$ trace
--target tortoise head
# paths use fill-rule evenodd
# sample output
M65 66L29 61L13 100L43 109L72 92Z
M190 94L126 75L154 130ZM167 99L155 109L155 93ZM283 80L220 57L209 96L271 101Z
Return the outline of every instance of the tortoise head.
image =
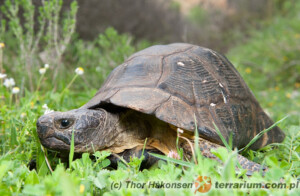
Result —
M106 111L101 109L97 110L83 109L76 109L71 111L63 112L52 112L44 115L40 117L37 121L37 132L40 140L43 146L47 148L59 151L69 151L72 138L72 132L74 132L74 142L75 152L93 152L93 148L96 150L100 148L97 146L102 137L105 137L104 127L107 115Z

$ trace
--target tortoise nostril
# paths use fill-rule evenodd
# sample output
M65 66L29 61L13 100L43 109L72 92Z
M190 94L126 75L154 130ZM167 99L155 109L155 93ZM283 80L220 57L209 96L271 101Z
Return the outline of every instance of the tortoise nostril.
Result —
M42 138L46 138L54 134L53 133L54 131L50 128L52 127L49 127L47 122L44 122L39 119L38 120L36 124L37 126L37 132L39 137Z
M39 137L42 138L46 138L48 134L47 135L48 129L48 127L40 124L38 122L37 125L37 132Z
M42 135L46 134L48 128L45 126L39 126L38 132Z

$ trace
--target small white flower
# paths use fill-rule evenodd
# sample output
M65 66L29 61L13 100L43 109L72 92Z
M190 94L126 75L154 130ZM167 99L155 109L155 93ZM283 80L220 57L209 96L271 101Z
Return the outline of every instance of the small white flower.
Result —
M22 112L20 116L21 119L24 119L26 117L26 113Z
M179 160L180 158L179 154L176 152L171 150L171 152L170 150L167 156L168 157Z
M54 112L54 110L48 109L46 109L44 113L44 114L48 114Z
M40 67L39 72L41 75L45 74L46 70L46 68L41 68Z
M45 104L41 107L46 110L47 109L49 109L47 105L48 104Z
M12 90L12 94L18 94L20 91L19 87L13 87Z
M54 112L54 110L52 110L46 105L48 104L44 104L42 107L44 110L45 108L45 110L44 114L48 114L49 113Z
M75 69L75 73L78 75L83 75L84 71L85 70L81 67L79 67Z
M6 78L7 75L5 74L0 73L0 79L2 79Z
M5 79L4 84L3 82L4 86L6 86L8 88L9 88L15 85L15 82L13 78L7 78L9 79Z
M50 68L49 67L49 64L45 64L44 67L46 69Z

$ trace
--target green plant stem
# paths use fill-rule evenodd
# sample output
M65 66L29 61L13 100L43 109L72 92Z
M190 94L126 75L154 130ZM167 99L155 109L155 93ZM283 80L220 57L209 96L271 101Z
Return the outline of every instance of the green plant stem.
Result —
M10 109L11 108L12 100L13 95L11 91L11 87L10 90L11 94L10 92L9 105Z
M67 88L66 86L62 92L61 92L60 96L62 96L66 90L70 88L70 87L76 79L78 76L78 74L76 74L72 79L68 85L67 84Z
M45 151L43 146L41 144L41 149L43 153L45 160L46 163L48 168L51 172L52 174L53 172L53 170L50 164Z
M44 74L42 74L38 82L38 83L36 90L36 94L38 92L42 81L44 77Z
M3 52L1 47L0 50L0 73L3 73ZM2 83L1 84L2 86Z

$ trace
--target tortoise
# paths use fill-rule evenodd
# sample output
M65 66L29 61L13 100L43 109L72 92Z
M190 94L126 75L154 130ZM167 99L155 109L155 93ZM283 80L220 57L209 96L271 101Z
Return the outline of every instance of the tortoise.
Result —
M251 139L263 130L273 125L273 121L263 110L238 72L226 57L210 49L194 45L182 43L173 43L175 44L153 46L140 51L129 57L125 62L114 69L94 97L80 108L64 112L54 112L41 116L37 122L37 132L42 145L50 149L63 152L69 151L72 133L74 130L74 137L75 153L90 152L106 150L118 154L134 155L142 149L147 138L145 150L155 150L166 155L177 150L176 142L178 135L178 128L181 131L178 146L182 148L186 157L190 158L193 151L190 144L194 142L196 130L199 135L199 147L203 155L213 159L218 159L210 151L210 149L220 147L223 143L216 130L216 126L227 141L232 137L233 147L240 148L245 147ZM285 135L279 127L275 126L249 147L256 150L271 143L283 141ZM242 167L250 171L258 171L262 167L238 154L238 159ZM151 160L150 166L154 161L149 155L145 158Z

